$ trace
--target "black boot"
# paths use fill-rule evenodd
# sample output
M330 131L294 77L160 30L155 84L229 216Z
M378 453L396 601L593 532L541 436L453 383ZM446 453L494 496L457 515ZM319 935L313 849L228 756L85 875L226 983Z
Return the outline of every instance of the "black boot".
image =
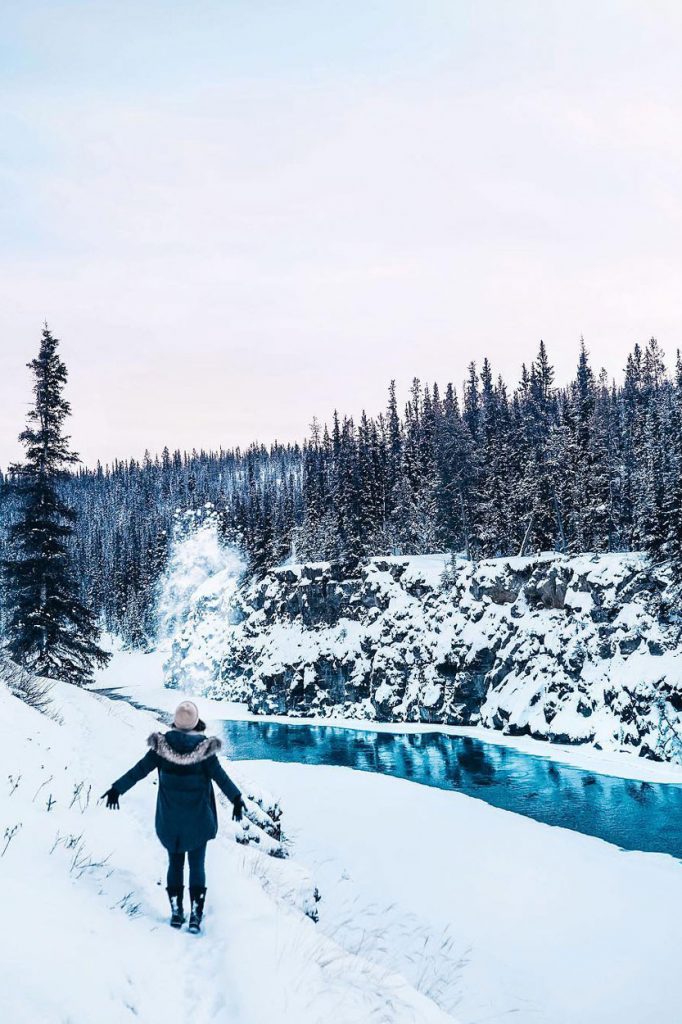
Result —
M170 925L174 928L179 929L186 920L183 909L183 888L172 888L168 887L167 891L171 908L171 914Z
M204 908L206 888L193 887L191 885L189 890L191 905L190 916L188 928L190 932L195 934L200 931Z

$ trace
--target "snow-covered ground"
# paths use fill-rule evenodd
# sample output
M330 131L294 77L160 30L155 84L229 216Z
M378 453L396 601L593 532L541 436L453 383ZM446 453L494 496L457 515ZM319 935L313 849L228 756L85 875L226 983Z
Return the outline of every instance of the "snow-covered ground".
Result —
M680 1021L679 951L682 947L682 864L664 855L626 853L602 841L538 823L464 796L403 781L340 768L249 762L251 776L284 796L298 856L313 867L321 890L320 927L346 945L374 955L409 977L431 970L442 999L463 1021L529 1024L675 1024Z
M197 938L169 930L164 888L165 855L153 832L155 784L152 776L122 798L119 813L106 812L96 798L145 751L145 738L187 692L196 697L207 722L250 716L244 705L201 697L230 652L234 593L242 562L219 545L210 522L188 534L174 552L160 604L162 647L150 655L119 650L98 678L97 687L125 694L139 706L58 684L53 691L58 722L29 709L0 686L0 866L6 925L0 932L0 1020L18 1024L118 1024L129 1019L148 1024L272 1024L446 1024L492 1024L510 1019L523 1024L677 1024L681 1020L678 975L682 935L682 863L664 855L623 852L607 843L503 811L461 794L344 768L248 761L227 766L240 785L265 808L281 802L289 858L267 856L278 844L250 825L250 844L223 805L220 837L209 846L206 932ZM550 744L473 727L444 726L442 731L475 735L601 772L673 783L682 781L682 768L649 762L631 755ZM361 728L409 731L434 730L434 725L336 720L324 708L324 722ZM420 560L411 608L423 587L439 587L443 559Z
M677 960L682 938L682 865L668 856L624 852L602 841L532 821L459 794L348 769L250 761L239 765L238 771L281 798L295 858L310 867L322 894L319 929L343 946L421 986L463 1022L516 1020L521 1024L678 1024ZM161 687L162 656L119 653L101 680L122 687L139 701L170 710L182 694ZM675 772L671 766L649 765L626 755L581 751L592 768L624 764L658 773ZM202 714L219 719L241 711L220 702L201 700ZM565 752L547 744L547 752L562 757Z
M188 1022L224 1024L319 1024L330 1019L343 1024L364 1024L368 1021L444 1023L452 1019L401 977L342 948L305 914L314 903L314 881L296 858L274 859L254 845L236 844L238 829L223 806L220 838L209 846L207 918L204 934L175 933L168 927L165 889L165 855L153 832L155 785L151 776L122 799L120 812L107 812L97 798L122 771L144 754L146 737L159 723L147 712L60 684L53 693L60 722L41 716L0 687L0 715L4 726L0 756L0 879L2 883L4 923L0 933L0 1020L18 1024L118 1024L129 1019L149 1024L184 1024ZM242 765L229 768L246 793L257 794Z

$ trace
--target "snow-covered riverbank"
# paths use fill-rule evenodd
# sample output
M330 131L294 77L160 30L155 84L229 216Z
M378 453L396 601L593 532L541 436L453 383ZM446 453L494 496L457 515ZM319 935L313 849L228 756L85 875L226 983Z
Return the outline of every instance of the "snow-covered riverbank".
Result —
M164 855L153 834L154 786L150 779L125 796L119 814L108 813L95 801L114 776L140 756L155 717L122 703L59 685L54 692L63 723L46 720L3 692L0 696L6 731L1 764L8 786L1 807L0 831L16 829L0 862L9 901L0 970L8 1017L15 1024L38 1020L90 1024L95 1007L98 1022L117 1024L128 1017L145 1022L269 1022L362 1024L374 1019L396 1024L514 1019L528 1024L648 1024L675 1020L677 955L682 939L682 865L667 856L625 853L606 843L528 820L461 795L347 769L249 761L232 765L229 770L253 792L272 792L281 799L292 857L283 862L234 843L235 827L223 811L221 836L209 852L209 913L205 935L197 941L168 929L163 884ZM181 695L158 686L159 657L117 654L99 683L119 686L127 677L139 703L173 705ZM304 915L316 884L322 893L317 926ZM211 702L200 702L208 718L220 709Z
M0 688L3 740L0 756L0 878L3 884L5 923L0 933L1 1018L16 1024L120 1024L124 1020L171 1024L269 1024L273 1019L291 1024L316 1024L332 1018L340 1024L363 1024L367 1021L444 1023L453 1019L401 977L344 949L306 916L314 907L314 880L296 856L283 860L267 856L265 836L260 844L237 845L237 829L223 806L220 838L208 848L209 908L203 936L173 933L167 923L167 902L164 890L165 855L154 834L155 785L152 776L122 799L119 813L107 812L98 798L116 776L144 753L146 736L159 725L153 715L62 684L54 688L54 707L61 721L46 719ZM246 793L256 793L242 765L229 766Z
M655 762L626 751L600 751L589 745L576 746L559 744L523 736L510 736L483 726L456 726L410 723L385 723L332 716L300 716L295 719L280 715L258 715L250 711L246 704L201 696L201 701L207 718L217 726L224 720L243 720L297 724L316 724L356 730L389 733L421 734L436 731L445 735L468 736L496 745L507 747L586 770L627 779L682 785L682 766L665 762ZM116 688L136 702L170 713L177 703L178 691L164 686L163 664L167 658L167 650L158 650L149 654L117 650L116 656L104 675L99 676L97 685Z
M651 1024L676 1020L676 956L682 940L682 865L667 856L623 852L599 840L533 822L468 797L348 769L248 761L238 770L282 798L295 857L310 865L322 893L319 929L342 945L433 990L443 1004L464 1021L502 1021L509 1015L525 1024ZM162 655L118 654L101 682L123 686L136 700L170 710L181 695L160 685ZM581 749L573 753L591 757L591 768L622 765L661 774L677 772L672 767L647 763L633 757ZM209 717L244 712L219 702L201 700L202 711ZM547 752L561 759L564 751L547 743ZM536 740L514 740L536 746Z
M679 1018L678 959L682 941L682 865L668 856L624 852L604 842L490 807L481 801L395 779L345 769L250 761L247 768L258 782L283 795L297 852L312 867L323 894L319 927L339 940L406 974L434 971L434 985L462 1021L500 1023L509 1019L526 1024L674 1024Z

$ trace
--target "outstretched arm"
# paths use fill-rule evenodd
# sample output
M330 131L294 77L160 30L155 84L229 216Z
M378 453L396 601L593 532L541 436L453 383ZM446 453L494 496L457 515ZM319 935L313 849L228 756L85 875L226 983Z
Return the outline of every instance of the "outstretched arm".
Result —
M123 794L148 775L153 770L158 766L158 756L153 750L149 750L142 759L137 762L131 769L117 780L113 785L111 789L116 791L119 795Z
M238 788L225 771L219 761L217 756L214 753L206 762L208 771L210 776L217 784L228 799L234 804L241 799L241 794Z

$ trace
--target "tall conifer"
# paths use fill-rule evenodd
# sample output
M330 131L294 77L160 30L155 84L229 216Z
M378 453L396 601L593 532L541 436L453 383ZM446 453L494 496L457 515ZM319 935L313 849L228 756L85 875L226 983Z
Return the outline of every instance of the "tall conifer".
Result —
M58 340L52 336L47 326L43 329L39 355L28 364L34 378L34 405L28 415L28 424L20 436L26 452L25 461L11 468L17 483L20 507L19 517L10 530L9 558L4 563L9 613L7 651L14 660L41 675L82 685L91 680L94 666L106 664L109 657L98 645L99 630L94 616L81 600L79 585L70 556L69 539L74 531L75 513L60 495L60 482L68 467L79 461L69 445L70 438L64 434L64 423L70 412L70 404L62 397L68 371L58 354Z

